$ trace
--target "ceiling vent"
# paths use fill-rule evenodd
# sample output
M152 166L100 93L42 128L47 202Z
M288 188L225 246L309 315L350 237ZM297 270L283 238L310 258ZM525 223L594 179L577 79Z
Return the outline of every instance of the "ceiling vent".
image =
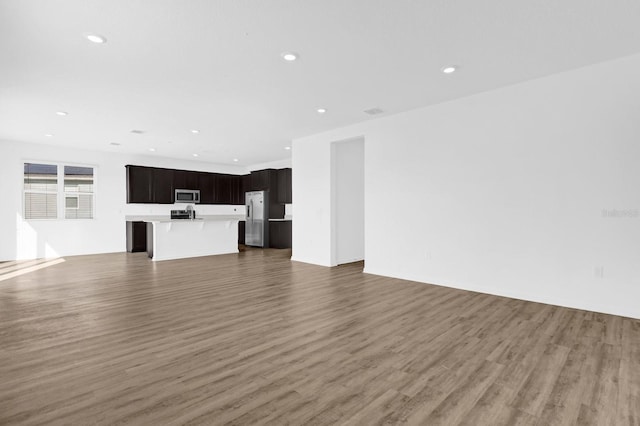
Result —
M143 134L144 132L143 130L133 129L135 130L131 130L130 133L139 134Z
M369 115L375 115L380 114L384 112L383 110L377 107L369 109L363 111Z

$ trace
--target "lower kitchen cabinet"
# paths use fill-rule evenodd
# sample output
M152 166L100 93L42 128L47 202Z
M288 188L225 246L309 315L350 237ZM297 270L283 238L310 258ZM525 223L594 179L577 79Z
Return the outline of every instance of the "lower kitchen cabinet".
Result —
M269 222L269 247L281 249L288 248L292 248L292 221L288 220L284 221L273 221L273 220Z
M145 222L137 221L126 221L126 246L127 252L143 252L147 250L147 230Z

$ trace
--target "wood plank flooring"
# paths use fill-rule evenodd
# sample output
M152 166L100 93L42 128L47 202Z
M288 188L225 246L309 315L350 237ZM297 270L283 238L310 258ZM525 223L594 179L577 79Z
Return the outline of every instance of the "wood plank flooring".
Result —
M640 321L363 274L361 263L329 269L291 261L287 250L250 250L237 254L152 263L141 253L67 257L64 262L31 262L24 274L16 264L0 264L0 279L3 270L12 275L0 280L0 425L114 424L303 425L363 424L468 425L640 425Z

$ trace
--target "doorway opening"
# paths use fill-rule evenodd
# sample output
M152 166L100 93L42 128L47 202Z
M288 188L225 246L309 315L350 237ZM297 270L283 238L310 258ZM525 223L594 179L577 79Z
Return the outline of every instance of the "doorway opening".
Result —
M331 262L332 266L365 260L365 221L364 198L364 137L331 143Z

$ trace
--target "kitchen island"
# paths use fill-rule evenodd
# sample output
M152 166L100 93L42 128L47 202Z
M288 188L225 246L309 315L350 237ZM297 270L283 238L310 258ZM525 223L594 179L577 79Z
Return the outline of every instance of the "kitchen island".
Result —
M126 221L142 221L147 223L147 251L152 260L156 261L213 255L233 253L238 253L238 222L244 219L244 214L235 214L233 215L207 215L192 220L188 219L171 219L160 216L127 216Z

